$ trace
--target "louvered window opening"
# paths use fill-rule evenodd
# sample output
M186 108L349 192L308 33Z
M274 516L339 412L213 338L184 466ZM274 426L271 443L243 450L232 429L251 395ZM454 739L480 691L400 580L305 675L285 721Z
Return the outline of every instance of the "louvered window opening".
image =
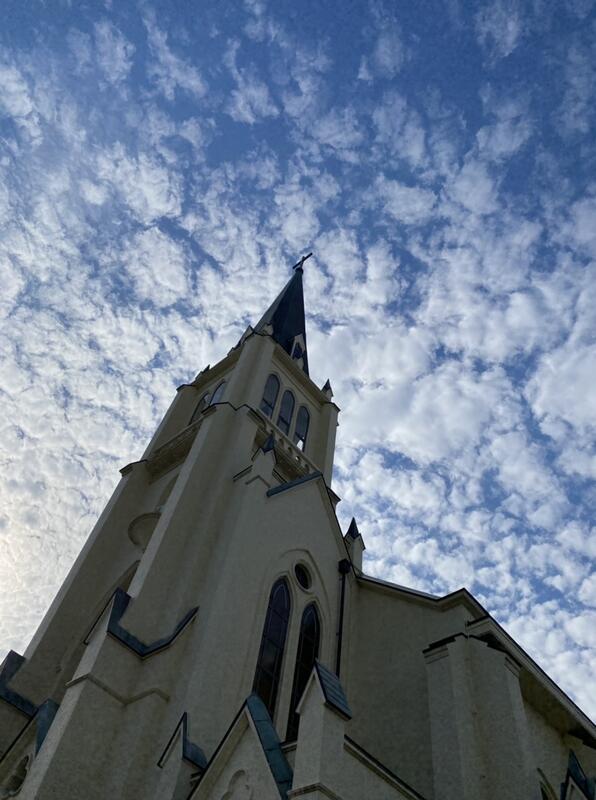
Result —
M293 394L288 390L286 390L282 397L277 424L280 429L287 435L289 435L290 428L295 404L295 400Z
M308 410L303 405L298 410L293 440L297 447L301 450L305 449L307 436L309 427L310 417Z
M280 383L276 375L270 374L267 379L262 400L261 402L260 409L267 417L271 418L273 414L279 391Z

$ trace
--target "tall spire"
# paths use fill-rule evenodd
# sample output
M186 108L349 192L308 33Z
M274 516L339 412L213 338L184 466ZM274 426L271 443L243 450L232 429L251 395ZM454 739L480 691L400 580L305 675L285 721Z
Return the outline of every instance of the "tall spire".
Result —
M307 375L309 374L306 346L306 333L303 290L303 270L302 266L305 256L295 267L291 278L254 328L256 332L262 331L269 324L272 328L272 338L283 347L286 352L298 361L302 359L303 368Z

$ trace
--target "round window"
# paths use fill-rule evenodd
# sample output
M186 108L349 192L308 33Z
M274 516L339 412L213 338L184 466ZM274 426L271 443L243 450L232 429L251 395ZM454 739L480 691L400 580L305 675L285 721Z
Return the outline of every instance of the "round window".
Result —
M296 579L302 588L306 589L310 588L312 582L311 577L306 567L300 564L297 564L294 569Z

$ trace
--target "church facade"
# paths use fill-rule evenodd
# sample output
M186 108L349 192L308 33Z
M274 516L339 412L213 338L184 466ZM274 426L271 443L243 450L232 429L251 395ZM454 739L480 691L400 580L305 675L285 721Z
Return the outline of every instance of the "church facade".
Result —
M24 655L10 652L0 667L0 798L31 800L325 800L595 800L596 727L464 588L440 598L366 576L362 570L363 540L355 521L343 533L334 511L339 500L331 487L338 410L328 381L321 389L309 377L301 264L273 304L225 358L180 389L141 459L123 468L117 488Z

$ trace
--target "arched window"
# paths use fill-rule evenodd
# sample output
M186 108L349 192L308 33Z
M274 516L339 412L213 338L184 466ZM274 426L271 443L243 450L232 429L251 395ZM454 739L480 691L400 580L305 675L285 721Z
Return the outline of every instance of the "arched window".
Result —
M314 604L310 604L305 609L302 618L298 644L296 664L294 675L286 740L293 741L297 739L299 723L299 716L295 710L305 689L319 651L320 627L318 614Z
M291 391L286 390L282 397L279 414L277 422L278 427L287 435L289 434L290 427L294 409L295 402L294 397Z
M308 431L310 418L308 410L303 405L298 410L293 440L300 450L304 450Z
M204 410L209 404L210 398L209 392L206 392L201 398L197 404L189 422L189 425L195 422Z
M269 417L272 417L277 398L279 392L280 384L279 380L276 375L270 374L267 379L262 400L259 409Z
M274 585L271 591L254 680L253 690L263 700L271 717L273 717L281 673L283 655L290 613L290 597L288 587L285 579L280 579Z
M213 393L209 405L213 405L221 401L223 394L225 389L226 381L222 381L217 387Z

